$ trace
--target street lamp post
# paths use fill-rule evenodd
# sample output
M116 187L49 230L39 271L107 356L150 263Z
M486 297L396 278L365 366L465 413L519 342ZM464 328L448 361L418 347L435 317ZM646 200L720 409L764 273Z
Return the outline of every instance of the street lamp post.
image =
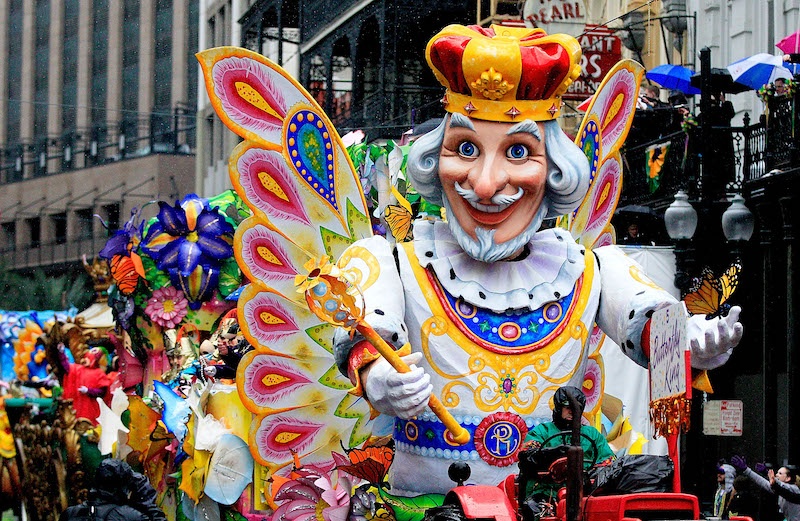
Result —
M694 250L691 240L696 230L698 220L696 211L688 201L688 195L681 189L676 193L674 202L666 209L664 218L667 232L671 239L675 241L675 248L676 270L674 282L676 287L681 291L681 295L686 294L692 279L690 270L694 262Z
M722 227L724 235L729 243L736 259L741 259L742 244L751 238L754 231L754 218L752 213L745 204L745 199L741 195L737 194L733 198L731 204L725 211L722 216Z

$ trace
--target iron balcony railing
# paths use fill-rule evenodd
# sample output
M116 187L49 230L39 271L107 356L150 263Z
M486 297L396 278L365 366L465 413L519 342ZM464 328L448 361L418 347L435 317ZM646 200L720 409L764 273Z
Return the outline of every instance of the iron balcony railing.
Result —
M772 111L770 118L761 118L757 124L751 124L749 115L745 114L742 126L724 127L709 127L709 146L703 146L699 127L687 126L684 131L679 121L661 129L666 131L655 136L639 133L634 125L622 151L625 171L620 205L635 204L659 207L670 204L677 190L687 191L691 198L709 197L721 198L728 194L741 193L744 184L759 179L774 168L787 168L797 162L800 136L795 137L786 129L793 114L791 106L796 100L788 98L780 101L781 109ZM660 148L664 158L656 183L650 178L654 168L660 168L649 151ZM710 159L704 162L701 155L705 149ZM710 170L703 176L704 165ZM712 185L704 187L703 182ZM651 124L643 128L652 128Z
M0 184L9 183L105 164L130 158L139 157L155 153L178 154L195 154L195 139L196 114L192 108L176 107L173 114L152 114L148 117L126 119L114 124L66 132L59 136L26 143L9 143L0 150Z
M108 238L108 233L91 236L74 237L58 239L52 242L29 245L18 247L12 247L0 250L0 265L11 266L15 269L20 269L48 265L52 265L80 261L84 254L89 258L96 255L104 246Z

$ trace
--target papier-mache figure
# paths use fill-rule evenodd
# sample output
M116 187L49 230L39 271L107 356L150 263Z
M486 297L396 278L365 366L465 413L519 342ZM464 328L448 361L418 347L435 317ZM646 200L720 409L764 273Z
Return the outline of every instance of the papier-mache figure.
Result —
M566 89L579 73L580 49L573 37L497 27L487 29L450 26L434 37L427 46L427 59L438 80L447 88L444 105L449 114L438 129L420 138L410 150L407 174L424 198L447 208L448 222L419 221L414 228L414 241L393 248L378 236L355 243L381 262L379 280L363 293L368 311L367 321L398 348L409 342L413 352L406 361L418 368L400 375L358 337L337 336L336 353L340 368L363 387L367 399L380 412L398 417L394 430L397 452L390 481L395 488L411 492L446 491L451 485L446 474L449 463L469 452L474 482L497 483L506 475L527 430L549 419L551 395L563 384L582 387L588 355L588 339L594 321L637 363L647 365L648 345L642 341L652 312L676 301L642 275L638 266L613 245L589 251L561 227L539 231L542 220L573 212L584 199L590 184L590 166L583 151L570 141L555 121ZM735 314L718 323L708 322L694 345L697 365L722 363L742 333ZM473 436L468 447L453 446L439 420L424 411L432 391Z
M211 100L223 122L245 139L232 153L230 167L232 183L254 213L237 229L235 249L240 266L252 283L240 294L238 312L243 333L256 350L242 357L236 384L244 405L257 415L249 444L256 460L275 473L290 469L292 450L306 463L324 460L341 440L350 448L367 441L375 410L394 418L395 457L388 478L394 493L444 492L452 486L446 470L456 459L469 461L472 483L496 484L516 469L517 454L528 430L550 418L552 393L565 384L581 388L589 366L594 322L638 364L647 365L649 320L652 312L676 301L653 283L617 247L586 247L610 243L607 227L621 188L619 149L629 128L643 69L634 63L621 64L598 92L575 145L557 125L563 94L580 72L580 45L570 35L546 35L541 29L448 26L428 43L427 60L446 92L443 102L448 113L439 127L418 140L410 150L407 172L415 188L428 200L446 207L448 222L417 221L413 241L394 245L382 237L373 237L358 179L329 120L306 92L275 64L252 52L230 48L212 49L199 54ZM400 353L412 370L400 374L357 332L333 329L309 313L303 292L316 293L340 325L348 322L322 277L341 273L353 287L348 295L362 302L363 320ZM700 369L723 364L743 333L736 308L726 318L707 321L700 315L689 320L692 361ZM432 394L470 435L468 443L460 445L426 406ZM543 219L572 214L582 242L560 227L540 231ZM330 366L331 354L348 383Z

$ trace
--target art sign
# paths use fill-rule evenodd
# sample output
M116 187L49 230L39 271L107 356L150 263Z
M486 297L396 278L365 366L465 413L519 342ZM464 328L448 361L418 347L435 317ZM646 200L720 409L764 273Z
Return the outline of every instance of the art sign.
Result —
M650 337L650 413L654 429L658 434L667 438L670 445L669 451L672 456L676 455L676 437L679 432L685 432L689 429L691 406L691 387L688 383L690 375L688 368L690 367L689 352L686 348L686 329L687 319L683 301L653 312L651 320Z

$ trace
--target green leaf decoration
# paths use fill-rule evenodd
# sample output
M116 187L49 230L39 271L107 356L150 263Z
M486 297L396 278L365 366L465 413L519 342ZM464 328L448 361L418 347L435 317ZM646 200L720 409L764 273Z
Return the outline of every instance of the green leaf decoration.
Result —
M327 387L339 390L346 391L353 388L353 384L348 379L343 376L336 365L334 364L318 380L321 384Z
M318 325L308 328L305 332L312 340L328 352L328 353L333 354L333 337L336 326L328 323L322 323Z
M354 242L352 238L341 235L324 227L320 227L320 234L326 254L333 259L337 259L346 248L348 246Z
M248 521L242 514L235 510L231 508L223 508L223 520L226 521Z
M357 419L351 431L348 443L348 448L357 447L364 443L371 435L371 427L365 429L369 422L371 411L370 406L363 397L353 395L348 393L344 397L338 405L334 413L338 417L349 419Z
M158 269L154 260L149 256L140 252L139 252L143 267L145 271L145 277L153 291L162 287L170 285L170 280L167 273ZM138 289L136 293L139 293Z
M363 143L354 144L347 148L348 155L357 171L362 167L365 161L367 150L367 144Z
M218 284L219 293L224 297L226 297L241 286L242 278L242 274L234 257L224 260L220 269L220 274Z
M443 505L445 495L440 494L428 494L412 497L395 496L384 490L380 489L378 492L381 498L392 510L397 521L422 521L426 510Z
M348 230L353 241L363 238L358 232L358 230L368 230L371 235L371 223L368 217L356 208L348 198L346 205L347 209L347 214Z

